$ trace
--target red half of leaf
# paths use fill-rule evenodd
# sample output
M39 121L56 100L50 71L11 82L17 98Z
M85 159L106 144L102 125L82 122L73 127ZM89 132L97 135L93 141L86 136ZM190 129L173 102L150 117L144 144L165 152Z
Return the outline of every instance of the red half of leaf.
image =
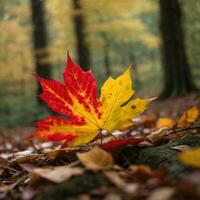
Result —
M84 123L85 122L81 123L75 120L73 122L73 119L65 119L58 117L56 117L50 116L36 123L37 129L35 132L30 135L27 139L39 138L51 141L62 141L69 142L74 140L77 136L75 133L71 132L66 132L64 128L63 130L63 126L79 125L83 125ZM53 129L51 128L54 127Z
M63 76L65 83L65 85L69 93L71 93L77 100L78 98L79 103L83 105L85 109L89 112L93 109L99 118L101 114L99 108L101 104L97 97L97 86L96 81L91 71L83 71L81 67L74 63L70 56L68 54L68 58L65 70Z

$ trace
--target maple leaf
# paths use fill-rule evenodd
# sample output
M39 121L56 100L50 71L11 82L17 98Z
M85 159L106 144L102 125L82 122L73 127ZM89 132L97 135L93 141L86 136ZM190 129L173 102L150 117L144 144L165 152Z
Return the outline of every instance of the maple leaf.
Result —
M69 56L68 57L67 64L63 76L64 80L64 84L54 80L47 80L35 75L35 76L40 83L42 88L42 92L39 96L51 109L60 114L65 115L68 117L67 119L59 117L50 116L43 120L36 123L37 129L29 138L39 138L54 141L63 141L68 142L70 146L75 146L84 144L89 142L93 139L103 130L110 132L127 128L133 125L132 119L143 112L150 100L145 99L132 99L134 92L132 88L132 82L130 72L130 68L126 70L123 74L116 79L110 77L104 84L101 89L101 94L99 99L97 95L97 84L91 71L84 72L79 66L75 64Z

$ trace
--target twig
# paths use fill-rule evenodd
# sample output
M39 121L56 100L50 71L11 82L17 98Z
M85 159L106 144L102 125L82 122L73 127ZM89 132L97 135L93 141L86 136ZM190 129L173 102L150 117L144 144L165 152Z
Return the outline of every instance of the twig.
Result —
M103 143L103 135L101 131L100 134L101 146Z
M11 190L15 188L15 187L23 182L24 182L28 179L28 175L25 175L20 178L14 183L10 186L9 190Z
M122 153L121 155L122 157L125 161L125 163L121 166L124 167L128 165L130 165L130 161L126 158L126 155L125 157Z
M12 171L16 173L16 172L20 172L19 171L14 169L7 166L0 165L0 168L6 169Z
M79 164L80 162L81 161L77 161L73 162L67 165L69 167L73 167Z
M188 130L196 129L200 129L200 124L195 124L197 125L189 126L184 128L180 128L173 130L168 131L165 135L166 136L179 132L185 131Z

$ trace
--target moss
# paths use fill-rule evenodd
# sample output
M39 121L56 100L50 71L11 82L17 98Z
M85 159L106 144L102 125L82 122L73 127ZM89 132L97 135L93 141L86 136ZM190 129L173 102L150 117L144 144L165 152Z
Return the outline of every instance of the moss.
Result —
M102 186L111 186L110 182L108 180L103 174L99 173L86 173L83 175L73 177L69 180L66 182L52 186L49 187L43 191L43 192L36 196L35 200L58 200L67 199L67 197L77 196L77 195L85 193L88 193L90 190L98 188Z
M188 167L185 166L180 163L177 158L178 151L170 148L173 147L180 145L188 145L193 147L200 146L200 137L198 136L188 136L183 138L182 138L170 143L158 146L145 148L139 147L128 147L124 149L121 153L131 164L145 164L150 166L153 168L155 168L162 164L163 165L167 166L168 171L170 175L173 175L177 177L181 177L184 176L192 170L194 170L192 168ZM119 161L122 162L124 161Z

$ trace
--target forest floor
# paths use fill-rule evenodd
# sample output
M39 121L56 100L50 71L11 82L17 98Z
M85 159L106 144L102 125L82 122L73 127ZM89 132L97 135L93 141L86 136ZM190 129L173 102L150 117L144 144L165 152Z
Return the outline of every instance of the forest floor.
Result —
M185 111L194 106L200 111L200 96L196 95L189 95L185 97L173 98L160 102L156 101L152 102L145 113L135 121L136 125L129 130L124 132L117 132L113 133L117 142L113 143L113 136L106 138L103 146L100 141L78 148L61 148L60 143L44 142L38 140L30 141L24 139L33 132L34 127L25 127L21 128L0 130L0 199L20 199L24 200L39 199L78 199L82 200L97 199L116 200L120 199L127 200L131 199L146 200L175 200L200 199L200 156L196 157L195 164L181 162L179 158L182 153L190 151L194 147L200 147L200 117L198 116L192 121L185 116L185 125L181 128L177 126L178 121ZM194 159L190 156L188 160ZM81 153L86 156L80 156Z

